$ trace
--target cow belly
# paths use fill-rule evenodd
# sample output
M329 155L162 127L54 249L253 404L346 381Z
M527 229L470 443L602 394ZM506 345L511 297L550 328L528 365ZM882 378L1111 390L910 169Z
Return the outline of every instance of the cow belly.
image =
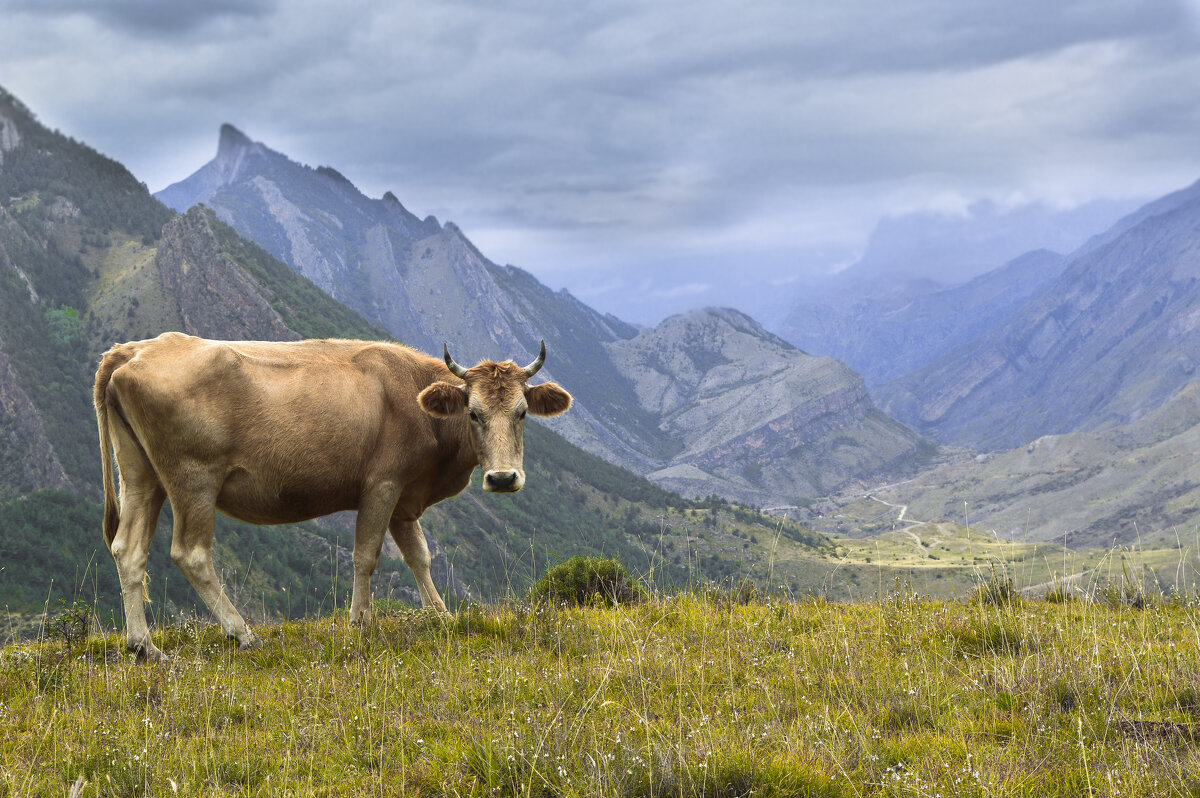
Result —
M217 498L217 507L225 514L250 523L261 524L293 523L307 520L334 512L356 508L355 492L344 486L298 482L294 484L278 485L268 484L242 469L235 469L224 482Z

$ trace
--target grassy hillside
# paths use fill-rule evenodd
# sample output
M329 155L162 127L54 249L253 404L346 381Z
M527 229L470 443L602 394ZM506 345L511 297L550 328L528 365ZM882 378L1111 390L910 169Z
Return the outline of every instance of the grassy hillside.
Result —
M1200 732L1200 637L1195 606L1110 607L1072 602L926 602L902 593L872 602L838 605L816 601L737 604L727 596L682 594L613 609L563 609L512 604L473 607L448 622L420 612L385 612L376 626L360 630L338 616L261 628L264 647L244 654L233 650L215 627L180 624L161 633L162 647L176 658L162 665L135 666L115 636L10 646L1 651L0 795L161 795L886 796L1190 796L1200 789L1194 756Z

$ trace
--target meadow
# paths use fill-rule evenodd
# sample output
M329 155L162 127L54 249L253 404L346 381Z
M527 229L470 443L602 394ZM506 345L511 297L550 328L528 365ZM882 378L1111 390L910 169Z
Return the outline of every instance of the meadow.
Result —
M0 650L0 795L837 796L1167 796L1200 794L1200 609L1183 597L1145 602L1022 599L1009 590L987 590L960 600L924 600L902 586L876 599L840 604L764 596L744 582L736 589L696 589L615 606L568 607L512 601L463 607L450 619L385 604L373 626L353 627L342 614L257 626L265 644L250 652L236 652L214 625L186 620L161 627L155 637L173 659L163 664L135 664L116 634L84 634L63 622L42 642L12 643Z

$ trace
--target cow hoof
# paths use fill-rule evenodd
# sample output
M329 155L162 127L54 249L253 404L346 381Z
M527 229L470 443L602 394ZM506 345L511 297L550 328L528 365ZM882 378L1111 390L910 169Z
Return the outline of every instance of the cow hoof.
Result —
M246 651L252 650L261 647L263 642L261 638L251 632L245 640L239 640L239 650Z
M127 644L127 650L135 655L135 661L139 664L149 662L163 662L166 658L162 651L151 643L146 643L131 643Z

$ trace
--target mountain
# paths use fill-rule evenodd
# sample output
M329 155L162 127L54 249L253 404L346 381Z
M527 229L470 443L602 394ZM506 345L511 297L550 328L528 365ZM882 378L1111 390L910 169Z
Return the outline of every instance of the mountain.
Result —
M200 202L213 209L219 218L347 306L401 340L425 351L438 352L446 341L458 360L503 356L526 362L533 359L543 338L550 344L545 375L567 386L580 399L574 412L552 422L553 428L608 460L641 471L675 446L659 434L655 421L621 398L630 389L626 378L615 371L601 343L634 336L634 327L594 311L565 292L553 292L519 269L495 265L484 257L455 225L413 215L390 192L380 199L367 198L332 167L303 167L226 124L221 128L216 157L191 176L158 192L159 199L180 212ZM614 431L612 419L621 419L621 427Z
M984 200L955 213L925 211L884 218L876 226L861 257L849 267L822 280L808 280L771 329L802 349L842 360L874 386L922 367L997 324L1060 272L1064 264L1057 252L1071 252L1133 208L1129 202L1099 200L1061 211L1036 202L1008 208Z
M977 338L1008 318L1065 268L1065 257L1045 249L1029 252L964 284L946 288L927 281L913 280L891 285L885 292L886 281L870 291L857 284L829 296L794 305L778 330L781 335L798 345L835 357L863 375L871 387L912 372Z
M987 450L1014 447L1048 434L1103 429L1131 422L1161 406L1196 377L1200 359L1200 187L1199 183L1143 208L1068 257L1063 271L1000 324L921 369L877 388L876 395L886 411L940 440Z
M90 396L98 355L116 341L143 338L171 329L218 338L389 337L388 332L370 323L200 207L175 215L119 164L41 125L18 100L0 89L0 528L0 607L29 612L57 599L94 601L106 614L120 606L116 574L100 536L100 461ZM423 520L435 557L435 580L448 596L494 596L522 589L546 564L578 553L619 557L636 573L654 572L666 584L682 582L692 573L718 578L737 572L743 560L717 553L754 529L765 538L776 521L714 503L708 510L715 535L729 541L701 562L684 562L664 541L664 518L674 512L700 512L700 507L581 450L547 428L531 423L526 432L527 487L519 494L497 497L475 488L430 510ZM343 518L282 527L254 527L219 517L216 538L217 569L238 603L257 617L327 611L344 600L353 534ZM164 512L150 557L151 594L167 616L196 608L199 599L169 559L170 510ZM395 551L386 551L375 578L377 595L413 599L411 577ZM802 546L820 546L820 540L791 525L785 532ZM460 352L462 362L484 355Z
M1082 245L1094 234L1109 227L1136 207L1130 202L1097 200L1066 210L1055 209L1040 203L1028 203L1006 208L987 200L977 202L956 213L925 211L884 218L876 226L860 259L836 276L842 285L869 286L883 280L887 285L909 281L920 281L949 286L963 284L1026 253L1038 250L1070 252Z
M832 452L842 429L855 428L857 454L827 461L815 453L803 469L771 468L763 450L756 465L736 440L757 440L765 424L811 417L806 389L781 390L771 382L782 369L759 369L766 352L785 355L790 367L803 356L749 320L736 322L744 343L730 349L715 338L699 338L700 361L728 362L744 376L743 396L752 393L749 385L761 382L753 412L726 415L718 445L706 417L714 397L691 388L679 392L681 404L669 406L646 396L643 352L650 342L668 342L680 334L681 323L669 321L652 330L639 330L612 316L598 313L564 291L554 292L517 267L495 265L476 249L456 225L411 214L390 191L381 199L366 198L334 168L301 166L227 125L221 128L216 158L157 196L180 211L202 202L226 222L342 302L402 340L436 352L446 340L459 359L498 353L531 359L543 337L550 345L546 371L576 396L575 410L550 425L567 439L598 456L694 496L716 495L765 503L790 503L826 488L877 473L884 464L903 470L917 454L916 436L894 424L852 416L875 412L861 390L861 381L847 370L828 367L816 392L845 415L805 431L777 429L773 436L795 435L817 453ZM665 376L669 379L705 378L707 370ZM713 385L736 386L718 374ZM739 366L735 361L742 356L758 358ZM799 384L805 377L798 372L788 376Z
M918 436L874 408L861 378L835 359L812 357L763 329L758 323L735 310L712 308L672 317L633 338L605 344L621 371L633 376L636 399L643 409L661 419L662 431L688 445L651 475L651 480L692 496L721 483L721 495L731 495L745 502L794 504L857 481L866 481L909 469L923 450Z

